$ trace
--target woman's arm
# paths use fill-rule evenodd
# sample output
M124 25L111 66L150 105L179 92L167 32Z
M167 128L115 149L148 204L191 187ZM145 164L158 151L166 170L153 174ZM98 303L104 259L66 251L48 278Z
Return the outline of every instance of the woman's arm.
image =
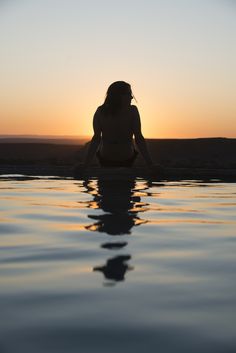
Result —
M133 106L134 121L133 125L134 131L135 141L138 148L146 163L149 168L153 167L153 162L147 148L146 142L142 134L141 128L141 124L140 117L138 110L136 106Z
M89 146L85 160L84 164L84 168L86 168L90 165L99 146L101 139L101 129L99 121L99 114L98 110L97 110L94 115L93 120L93 126L94 134L90 142Z

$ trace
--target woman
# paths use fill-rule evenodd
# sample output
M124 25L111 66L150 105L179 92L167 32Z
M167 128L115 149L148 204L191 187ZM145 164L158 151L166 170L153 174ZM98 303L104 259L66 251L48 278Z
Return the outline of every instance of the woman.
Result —
M109 86L104 103L96 110L93 120L94 135L90 143L84 166L84 170L89 166L96 152L101 166L106 167L131 167L137 156L133 141L133 135L135 138L135 142L148 167L152 169L153 163L146 146L146 143L141 131L141 125L139 113L137 107L131 104L133 96L130 84L123 81L116 81Z

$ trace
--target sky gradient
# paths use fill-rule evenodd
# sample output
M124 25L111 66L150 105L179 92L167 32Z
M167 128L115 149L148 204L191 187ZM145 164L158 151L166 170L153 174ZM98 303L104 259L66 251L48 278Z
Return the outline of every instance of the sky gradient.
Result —
M212 137L236 137L236 1L230 0L82 0L0 0L0 42L1 46L0 65L0 134L85 135L92 135L92 118L97 106L103 103L107 88L112 81L123 80L131 83L141 117L144 137L171 138Z

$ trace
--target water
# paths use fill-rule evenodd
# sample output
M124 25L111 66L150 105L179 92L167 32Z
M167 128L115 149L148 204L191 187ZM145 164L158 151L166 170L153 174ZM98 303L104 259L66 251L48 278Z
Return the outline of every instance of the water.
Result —
M17 178L1 177L0 182L0 250L0 353L52 353L77 352L86 353L151 352L170 353L174 352L189 353L231 353L236 352L236 217L236 183L186 181L182 182L158 182L152 183L142 180L111 181L93 180L84 182L71 179L39 178Z

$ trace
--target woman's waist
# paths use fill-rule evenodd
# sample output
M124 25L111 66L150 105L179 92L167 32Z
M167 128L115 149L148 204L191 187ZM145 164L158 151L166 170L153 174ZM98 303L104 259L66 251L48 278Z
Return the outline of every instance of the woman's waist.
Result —
M133 138L131 137L122 138L118 138L114 137L115 138L106 137L102 136L102 143L105 145L132 145L133 143Z
M123 145L115 144L107 145L102 143L99 149L100 153L103 157L108 159L125 160L131 157L134 153L135 149L134 150L134 146L131 142L129 145L125 144L127 145L121 144Z

